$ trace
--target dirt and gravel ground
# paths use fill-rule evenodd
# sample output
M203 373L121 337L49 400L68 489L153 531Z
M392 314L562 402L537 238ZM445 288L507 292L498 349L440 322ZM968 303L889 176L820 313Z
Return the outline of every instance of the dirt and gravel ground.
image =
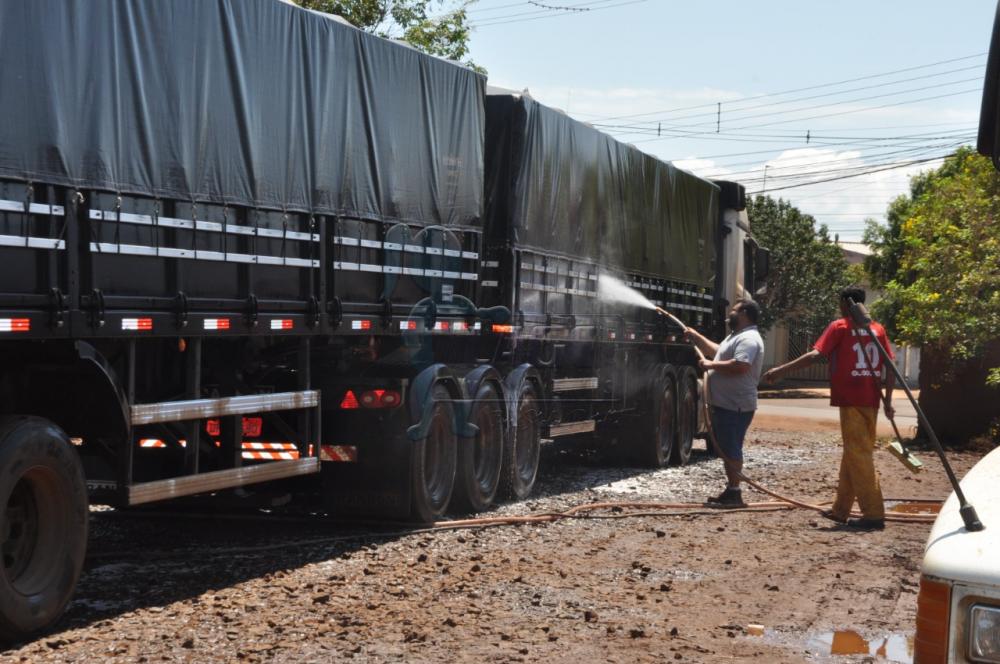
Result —
M345 659L360 661L731 661L786 662L869 661L881 644L888 658L907 662L907 636L912 634L921 553L928 525L891 524L884 532L864 533L839 531L806 510L760 512L709 512L636 518L606 518L461 531L372 533L316 521L151 518L94 511L89 559L76 598L54 633L0 654L2 661L208 662L235 661L321 662ZM691 466L654 471L618 467L601 455L566 446L546 449L538 498L496 510L502 515L549 511L598 500L700 501L720 488L720 464L698 451ZM747 472L778 491L818 501L832 498L839 456L837 434L751 430ZM876 456L887 498L941 498L947 494L945 477L929 452L921 455L930 472L914 477L884 451ZM831 657L831 631L853 630L870 643L871 656ZM955 452L956 469L962 473L981 455ZM748 633L750 623L766 627L763 636ZM747 499L768 500L750 491Z

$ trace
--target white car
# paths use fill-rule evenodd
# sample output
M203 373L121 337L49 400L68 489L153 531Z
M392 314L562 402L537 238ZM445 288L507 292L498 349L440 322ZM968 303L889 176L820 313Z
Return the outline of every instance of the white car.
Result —
M924 554L918 601L916 633L914 644L914 664L977 663L1000 663L1000 447L979 461L960 483L969 503L974 505L984 529L976 532L966 530L959 512L959 503L954 492L945 503L932 528Z

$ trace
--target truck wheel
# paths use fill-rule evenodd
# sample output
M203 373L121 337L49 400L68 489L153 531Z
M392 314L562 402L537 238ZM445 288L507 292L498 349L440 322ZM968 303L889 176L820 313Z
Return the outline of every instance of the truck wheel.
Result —
M7 641L22 640L53 625L63 612L74 591L84 562L88 528L88 500L81 464L65 433L51 422L35 417L0 417L0 491L3 573L0 577L0 639Z
M453 491L456 469L456 454L457 450L454 411L451 402L451 395L444 386L437 385L433 391L434 405L426 437L413 445L411 469L412 501L412 515L415 520L426 523L439 519L446 511Z
M502 398L495 385L487 382L480 386L471 410L470 421L478 427L479 432L474 439L466 439L459 442L455 497L456 506L464 512L477 512L489 509L496 497L500 480L504 440L503 430L504 422Z
M678 465L686 465L690 460L697 422L697 409L698 405L697 392L697 377L692 367L684 367L679 371L678 384L679 388L678 407L677 436L672 455L672 461Z
M535 389L531 383L523 382L519 389L517 404L517 420L513 435L509 436L504 449L503 468L501 474L501 488L504 496L518 501L530 495L537 477L540 455L540 435L541 427L539 407Z
M651 410L644 419L641 434L636 441L638 446L637 452L641 464L648 467L657 468L666 466L670 461L676 437L677 410L676 374L673 368L668 366L667 370L656 387Z

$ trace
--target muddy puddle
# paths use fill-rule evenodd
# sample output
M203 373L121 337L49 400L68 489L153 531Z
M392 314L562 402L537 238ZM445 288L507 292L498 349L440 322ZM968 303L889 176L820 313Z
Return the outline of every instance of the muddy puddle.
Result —
M887 507L887 513L926 515L935 515L940 511L941 503L937 502L921 502L902 502L891 505Z
M867 655L873 657L875 662L881 662L903 664L913 664L913 636L904 634L881 635L873 638L864 636L854 630L841 630L796 637L786 633L768 630L762 634L765 640L782 644L797 649L802 649L815 655ZM748 628L747 635L752 637L757 635Z
M809 651L833 655L870 655L881 661L909 664L913 658L913 637L900 634L894 634L871 639L867 639L855 631L843 630L823 634L812 638L808 642Z

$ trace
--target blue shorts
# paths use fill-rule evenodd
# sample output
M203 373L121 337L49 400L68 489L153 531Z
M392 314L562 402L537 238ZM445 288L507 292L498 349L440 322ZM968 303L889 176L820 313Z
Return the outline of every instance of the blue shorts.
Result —
M745 435L754 415L754 411L735 411L711 405L711 420L716 439L723 454L730 459L736 461L743 461L743 444Z

